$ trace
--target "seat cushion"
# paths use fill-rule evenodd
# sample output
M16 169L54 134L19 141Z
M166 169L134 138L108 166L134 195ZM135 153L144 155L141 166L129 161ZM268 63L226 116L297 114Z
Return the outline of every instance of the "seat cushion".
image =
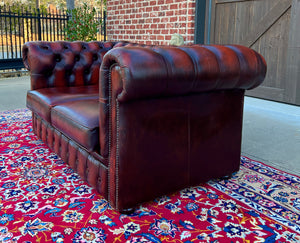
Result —
M51 123L50 116L50 111L52 107L61 104L72 101L78 100L95 99L99 97L99 90L98 86L94 85L88 86L63 87L47 88L28 91L27 96L27 107L47 121Z
M87 100L80 100L72 101L56 106L51 109L51 117L52 125L62 133L71 139L72 139L85 148L90 152L95 151L99 151L99 104L98 99L91 99Z

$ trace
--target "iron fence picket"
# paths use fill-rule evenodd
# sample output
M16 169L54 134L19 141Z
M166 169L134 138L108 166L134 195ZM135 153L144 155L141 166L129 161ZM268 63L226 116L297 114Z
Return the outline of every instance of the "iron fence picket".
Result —
M11 6L0 6L0 13L0 70L9 69L19 69L23 67L21 62L22 52L21 54L22 44L29 41L35 41L39 40L44 41L52 41L63 40L65 35L65 27L69 18L67 12L59 10L52 11L49 9L45 10L29 8L20 8L15 11ZM106 14L104 11L103 14L97 14L96 19L102 19L103 24L101 25L100 34L96 36L99 41L106 41Z

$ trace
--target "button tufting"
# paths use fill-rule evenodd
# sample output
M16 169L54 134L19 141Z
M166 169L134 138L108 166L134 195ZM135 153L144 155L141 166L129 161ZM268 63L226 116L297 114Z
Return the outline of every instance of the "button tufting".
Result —
M93 57L93 61L96 61L98 58L97 54L94 54Z
M80 56L78 55L75 56L75 61L79 61L80 60Z
M56 55L55 60L56 62L60 62L61 61L61 57L58 55Z
M52 75L52 71L51 70L47 70L45 73L45 76L49 76L48 77Z

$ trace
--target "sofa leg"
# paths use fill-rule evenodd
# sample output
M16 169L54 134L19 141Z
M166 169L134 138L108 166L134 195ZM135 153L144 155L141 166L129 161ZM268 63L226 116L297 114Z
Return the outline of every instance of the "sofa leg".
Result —
M228 174L230 175L226 175L220 178L222 180L228 180L232 178L233 174Z
M129 215L134 213L135 209L136 208L130 208L121 210L120 211L121 214Z

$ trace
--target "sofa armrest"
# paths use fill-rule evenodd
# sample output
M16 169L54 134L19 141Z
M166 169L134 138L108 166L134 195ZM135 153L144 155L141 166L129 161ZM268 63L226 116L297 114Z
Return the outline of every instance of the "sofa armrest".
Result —
M110 50L104 57L100 70L100 84L99 88L100 96L100 144L102 156L106 157L109 156L110 116L113 116L112 111L114 105L118 102L126 102L140 99L170 97L173 96L186 96L186 95L217 90L242 89L242 90L255 88L263 81L266 73L266 64L264 58L259 54L253 50L242 46L233 45L223 46L212 46L192 45L194 46L176 47L140 47L136 46L130 47L121 47Z
M99 76L99 70L104 54L111 49L114 43L108 42L73 42L61 41L51 42L38 41L34 42L28 42L23 45L22 52L24 66L30 71L31 79L31 88L36 89L50 87L72 86L76 86L98 84Z
M119 72L122 82L122 87L118 95L118 101L123 102L128 100L167 96L182 95L193 93L208 91L228 89L251 89L257 87L264 79L266 72L266 64L264 58L259 54L253 50L246 47L236 45L218 46L210 46L192 45L194 46L178 47L124 47L113 49L106 54L101 67L101 79L102 98L108 98L108 79L110 70L112 65L119 65Z

